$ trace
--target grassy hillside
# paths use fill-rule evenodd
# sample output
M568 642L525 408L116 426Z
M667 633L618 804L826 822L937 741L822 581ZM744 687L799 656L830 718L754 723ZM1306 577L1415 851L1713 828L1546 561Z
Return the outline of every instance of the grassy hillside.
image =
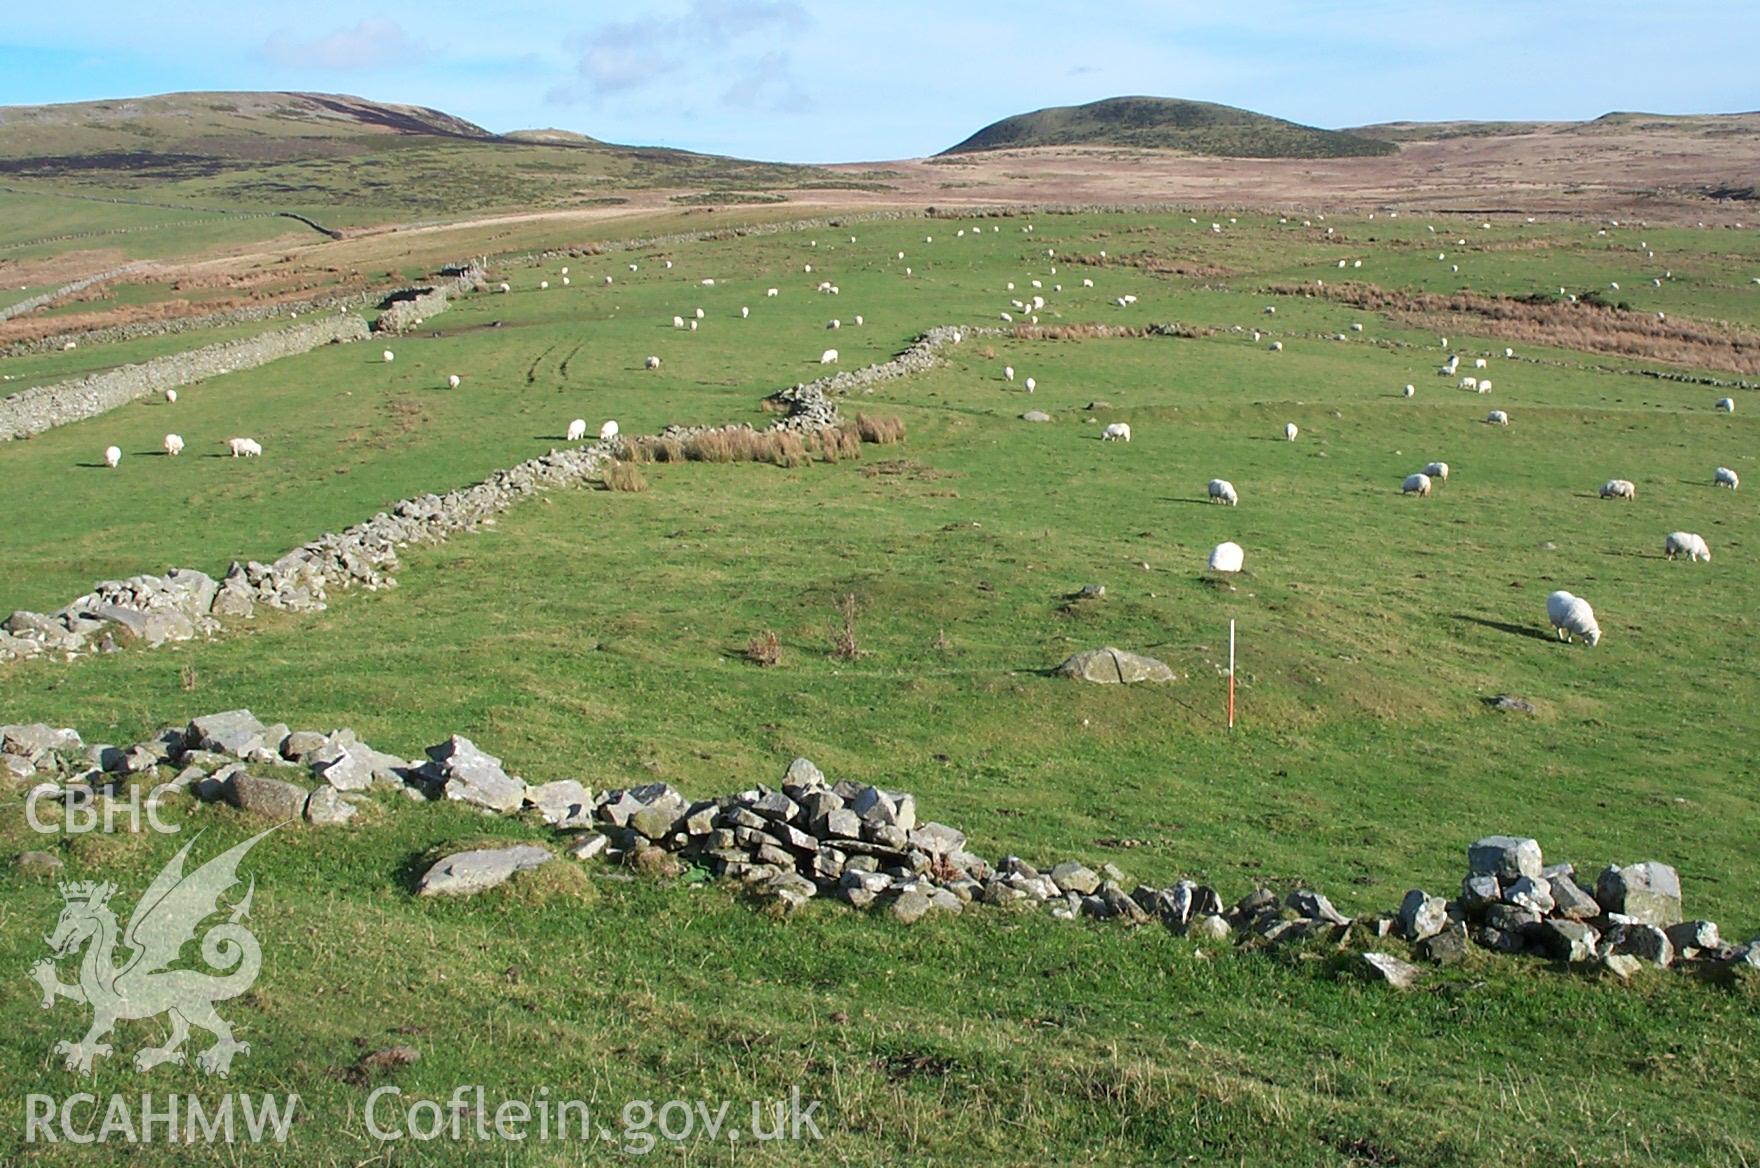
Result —
M1221 157L1341 157L1390 154L1398 150L1393 144L1360 136L1319 129L1225 105L1154 97L1118 97L1077 106L1047 108L997 121L942 153L953 154L984 150L1050 146L1092 145L1168 149Z
M505 138L436 110L323 94L218 92L33 107L0 107L0 183L27 190L84 194L228 211L370 209L374 217L447 214L494 207L582 205L621 190L668 186L710 190L797 185L832 177L812 168L751 162L674 150L619 146L556 131L522 132Z
M1757 422L1745 391L1733 416L1711 410L1724 391L1636 376L1643 362L1502 337L1450 324L1450 349L1489 360L1490 398L1453 388L1433 329L1264 287L1338 280L1338 259L1383 288L1521 294L1623 283L1636 313L1760 322L1760 246L1751 235L1437 219L1450 262L1418 217L1298 225L1245 215L1219 234L1182 216L1079 215L870 223L570 260L498 271L515 290L468 298L379 362L380 344L331 347L0 448L14 521L0 528L0 611L63 601L98 577L270 555L410 494L455 485L555 446L569 418L617 418L629 434L675 422L760 421L759 396L818 374L817 353L834 342L846 367L887 356L931 323L1001 324L1014 299L1043 294L1042 324L1195 325L1192 337L971 337L928 373L884 383L846 407L905 419L908 441L833 466L649 465L647 492L547 494L444 546L408 548L396 590L338 596L324 614L262 617L214 642L0 669L0 708L115 743L235 705L302 727L347 726L403 755L463 732L534 781L571 776L598 788L661 780L702 796L773 781L796 753L840 777L906 789L986 855L1113 862L1143 881L1207 878L1228 897L1306 879L1354 915L1392 908L1410 886L1452 892L1470 839L1493 830L1529 833L1581 869L1653 857L1680 867L1688 907L1742 941L1760 929L1749 760L1758 756L1759 522L1748 494L1711 488L1711 466L1753 467ZM251 857L263 975L227 1015L253 1047L223 1086L177 1066L136 1074L127 1059L156 1029L125 1024L94 1082L63 1073L50 1048L85 1017L69 1002L43 1012L23 978L60 906L54 886L0 864L0 969L20 979L0 1018L0 1159L13 1155L25 1092L298 1091L303 1106L288 1147L254 1154L265 1163L577 1164L576 1146L374 1143L361 1124L366 1091L392 1083L412 1102L482 1083L493 1099L589 1093L610 1121L627 1100L821 1098L822 1143L667 1148L667 1162L1360 1165L1750 1164L1760 1160L1760 991L1647 972L1628 985L1533 958L1472 957L1405 996L1361 983L1328 947L1233 951L1166 933L980 908L910 928L823 902L775 921L733 888L562 864L475 900L437 905L411 893L429 849L487 836L561 844L547 829L381 793L354 827L276 832ZM23 827L17 784L0 795L0 857L50 847L74 880L115 880L126 905L197 828L206 856L255 830L227 806L177 806L184 834L42 837ZM1183 676L1163 689L1084 688L1043 673L1071 650L1109 643L1158 655ZM1548 638L1542 600L1556 586L1591 598L1607 637L1593 650ZM35 1164L219 1162L207 1149L33 1147ZM1222 731L1219 664L1230 617L1241 623L1241 728ZM1247 572L1225 588L1205 580L1203 554L1222 538L1247 547ZM1717 554L1710 565L1665 562L1660 541L1674 527L1704 533ZM831 657L833 601L855 594L860 657ZM1454 466L1434 498L1400 498L1400 477L1436 457ZM782 663L760 669L742 651L765 628L779 634ZM1238 509L1204 502L1205 480L1220 474L1242 490ZM240 431L263 439L263 459L213 458ZM1639 483L1632 504L1593 497L1616 474ZM1533 716L1489 711L1494 693L1527 697ZM411 1045L419 1061L375 1068L368 1055ZM173 427L191 443L179 460L151 453ZM111 442L127 452L116 471L87 465ZM1132 424L1131 444L1098 441L1108 421Z

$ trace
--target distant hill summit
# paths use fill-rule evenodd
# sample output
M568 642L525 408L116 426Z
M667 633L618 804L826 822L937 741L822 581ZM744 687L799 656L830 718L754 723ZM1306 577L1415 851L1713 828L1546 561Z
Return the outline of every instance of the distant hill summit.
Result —
M1053 146L1112 146L1178 150L1209 156L1243 158L1308 158L1383 155L1398 152L1396 144L1367 136L1320 129L1221 104L1155 97L1132 96L1111 98L1082 105L1047 108L999 120L942 153L946 155L990 150Z
M359 135L408 135L477 140L493 139L495 135L478 125L431 108L369 100L353 96L297 92L216 92L172 93L145 97L33 106L0 106L0 146L22 151L43 146L90 147L102 144L141 146L144 141L202 139L211 144L229 137L314 139Z

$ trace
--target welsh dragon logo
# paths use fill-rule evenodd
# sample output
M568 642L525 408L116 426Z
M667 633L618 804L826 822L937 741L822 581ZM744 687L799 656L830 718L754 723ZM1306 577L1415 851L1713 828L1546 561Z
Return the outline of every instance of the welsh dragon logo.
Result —
M52 955L33 964L31 976L43 990L42 1008L52 1009L61 996L93 1007L92 1024L80 1042L59 1041L54 1048L70 1072L90 1073L94 1057L113 1053L107 1038L117 1022L169 1015L170 1036L163 1046L139 1049L134 1064L141 1072L165 1062L184 1063L183 1045L193 1026L212 1033L217 1041L196 1056L199 1069L217 1076L227 1076L234 1055L249 1052L249 1044L235 1040L229 1024L217 1014L214 1004L240 996L253 985L261 966L261 951L253 934L242 922L249 911L255 881L231 908L229 918L210 925L201 936L201 961L221 975L171 967L207 919L222 910L220 895L239 881L237 869L245 854L270 832L262 832L184 875L184 861L195 841L186 844L151 882L118 937L118 918L108 905L118 888L112 883L86 881L59 885L65 904L55 927L45 938ZM77 982L69 986L58 979L55 963L81 950ZM118 962L118 943L131 954Z

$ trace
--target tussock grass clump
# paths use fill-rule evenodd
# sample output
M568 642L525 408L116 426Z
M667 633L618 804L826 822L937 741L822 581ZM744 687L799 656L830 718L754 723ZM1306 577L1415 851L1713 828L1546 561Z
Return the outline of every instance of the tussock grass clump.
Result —
M766 630L749 640L745 650L745 655L748 661L761 667L772 667L780 665L782 661L782 652L778 635L772 630Z
M833 657L839 660L855 660L866 653L860 646L857 631L858 603L854 593L848 593L839 599L834 606L835 618L829 630Z
M882 418L858 413L856 420L856 427L862 441L874 444L883 445L901 442L905 439L905 426L903 420L896 417Z
M862 438L855 424L846 422L838 427L815 432L812 438L815 451L827 463L836 463L846 459L861 459Z
M638 467L631 462L619 460L611 463L605 467L602 473L602 480L607 489L614 491L629 492L639 492L647 490L648 484Z

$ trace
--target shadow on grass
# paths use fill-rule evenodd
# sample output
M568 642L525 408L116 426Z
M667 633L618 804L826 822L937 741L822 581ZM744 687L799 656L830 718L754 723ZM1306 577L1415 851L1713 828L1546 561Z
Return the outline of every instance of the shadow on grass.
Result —
M1540 630L1530 626L1525 626L1457 613L1452 615L1454 620L1475 624L1512 635L1527 637L1544 641L1550 641L1556 638Z

